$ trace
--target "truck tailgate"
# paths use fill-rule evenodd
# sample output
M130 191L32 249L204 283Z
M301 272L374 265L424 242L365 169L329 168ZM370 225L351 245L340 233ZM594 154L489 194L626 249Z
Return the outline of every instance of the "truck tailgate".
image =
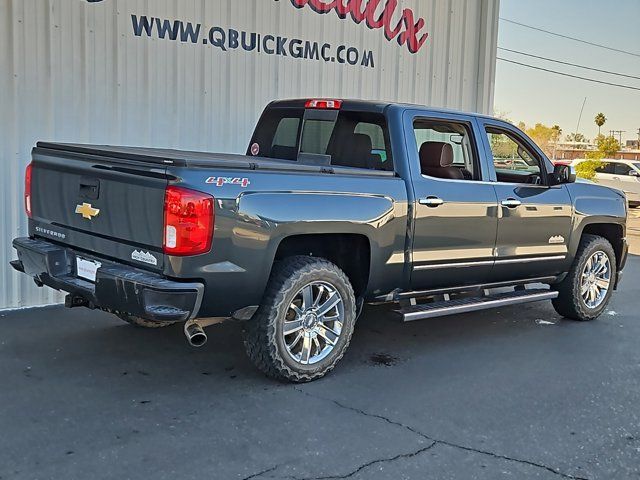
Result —
M156 162L116 159L100 154L93 155L89 149L82 153L66 149L61 145L47 145L46 149L39 146L34 149L31 178L32 186L32 216L31 234L123 261L140 267L161 270L163 265L162 242L163 238L164 196L167 183L166 168L160 158Z

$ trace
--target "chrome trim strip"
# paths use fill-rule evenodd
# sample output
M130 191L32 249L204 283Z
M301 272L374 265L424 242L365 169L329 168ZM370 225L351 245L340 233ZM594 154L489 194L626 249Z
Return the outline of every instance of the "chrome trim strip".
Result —
M524 258L516 258L500 260L498 259L494 260L462 262L422 265L414 266L413 270L431 270L443 268L458 268L480 266L488 266L496 264L503 264L526 263L548 261L557 261L566 259L566 255L559 255L557 256L536 257Z
M539 293L504 299L492 300L484 301L471 304L438 308L425 311L407 313L401 316L404 322L462 313L483 310L503 306L521 304L557 298L559 294L557 291L548 291L550 292Z
M501 260L496 260L495 263L498 264L526 263L548 261L555 261L567 259L565 255L558 255L556 256L537 257L527 258L517 258Z
M451 263L435 264L414 266L413 269L416 270L430 270L444 268L459 268L475 266L490 266L494 264L494 260L488 260L486 261L477 261L465 262Z

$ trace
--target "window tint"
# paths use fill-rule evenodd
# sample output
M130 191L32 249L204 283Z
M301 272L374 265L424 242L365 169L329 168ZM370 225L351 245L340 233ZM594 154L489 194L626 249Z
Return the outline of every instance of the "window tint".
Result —
M279 109L275 108L267 110L261 118L259 122L247 151L246 155L253 155L251 145L257 144L259 156L293 161L297 160L298 150L298 143L300 124L304 110L302 109Z
M331 119L305 118L305 109L273 108L265 113L258 124L250 145L258 143L260 156L297 161L299 153L326 155L331 156L331 165L389 171L393 171L393 161L390 145L386 120L383 114L364 112L340 111ZM251 155L251 145L247 151L247 155Z
M629 165L621 163L617 163L616 162L614 172L615 170L615 174L620 175L629 175L629 173L632 169Z
M468 128L463 124L441 121L425 120L414 121L414 135L419 156L422 174L431 177L455 180L481 180L481 175L473 152L471 135ZM450 165L443 165L441 159L447 150L451 152Z
M366 135L371 139L372 145L372 154L376 155L380 157L379 162L383 163L388 161L386 152L387 148L383 129L380 125L371 123L359 122L355 128L355 134L361 134Z
M603 163L602 166L598 167L595 172L609 174L614 174L615 172L615 165L611 163Z
M275 133L272 145L278 145L288 147L295 147L297 143L297 137L300 120L297 118L282 118L279 123Z
M493 162L495 169L498 182L511 183L520 183L541 184L543 179L541 166L535 155L518 140L516 136L508 132L497 129L488 128L487 133L493 158Z
M300 148L301 153L326 154L328 147L335 125L335 121L317 120L305 120L303 130L301 149Z

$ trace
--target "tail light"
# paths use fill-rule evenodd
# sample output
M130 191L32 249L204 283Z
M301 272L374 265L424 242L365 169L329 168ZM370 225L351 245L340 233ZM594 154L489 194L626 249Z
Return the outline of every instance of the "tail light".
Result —
M32 175L32 165L31 163L26 167L25 176L25 183L24 200L25 210L28 217L32 219L32 197L31 193Z
M163 249L166 254L177 256L188 256L206 253L211 249L214 221L214 198L208 194L174 186L168 186L165 192L164 215L164 234Z
M305 108L312 109L322 109L337 110L341 109L342 104L342 100L318 99L311 99L306 102Z

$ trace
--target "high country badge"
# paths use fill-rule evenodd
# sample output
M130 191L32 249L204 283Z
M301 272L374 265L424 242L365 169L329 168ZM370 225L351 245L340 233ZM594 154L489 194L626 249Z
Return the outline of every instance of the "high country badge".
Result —
M158 265L158 260L154 255L149 252L135 250L131 255L131 258L136 261L153 265Z

